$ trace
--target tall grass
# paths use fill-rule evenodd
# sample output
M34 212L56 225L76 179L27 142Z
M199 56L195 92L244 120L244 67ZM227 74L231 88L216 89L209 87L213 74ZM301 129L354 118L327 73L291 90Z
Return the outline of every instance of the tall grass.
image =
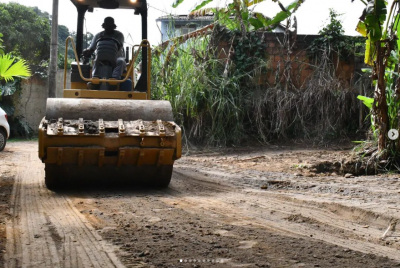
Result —
M175 118L186 130L186 137L190 139L216 145L225 145L231 143L240 143L246 134L244 123L246 112L243 105L248 97L249 90L240 86L241 81L246 74L237 74L226 77L222 75L225 68L225 62L211 56L216 51L210 51L209 42L209 37L192 39L180 47L169 57L168 49L153 59L152 79L153 97L157 99L164 99L170 101L175 114Z

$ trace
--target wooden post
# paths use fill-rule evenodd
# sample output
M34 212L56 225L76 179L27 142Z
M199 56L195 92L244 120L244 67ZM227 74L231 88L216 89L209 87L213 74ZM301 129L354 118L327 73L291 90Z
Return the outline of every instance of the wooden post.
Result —
M52 21L52 33L51 37L50 56L49 72L48 79L48 98L55 98L56 96L56 76L57 72L58 50L58 9L59 1L57 0L53 0Z

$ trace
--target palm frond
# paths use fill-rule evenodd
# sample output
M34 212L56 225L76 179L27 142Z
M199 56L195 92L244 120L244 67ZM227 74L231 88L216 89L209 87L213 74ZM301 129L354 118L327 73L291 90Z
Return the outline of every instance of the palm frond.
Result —
M17 60L14 58L9 54L3 54L5 55L0 55L0 80L4 79L6 82L13 81L14 77L27 78L31 76L30 72L29 67L25 60L19 59L21 60Z
M12 65L13 61L11 58L11 56L7 54L0 56L0 78L4 77L5 74L9 67ZM7 82L7 79L6 80Z

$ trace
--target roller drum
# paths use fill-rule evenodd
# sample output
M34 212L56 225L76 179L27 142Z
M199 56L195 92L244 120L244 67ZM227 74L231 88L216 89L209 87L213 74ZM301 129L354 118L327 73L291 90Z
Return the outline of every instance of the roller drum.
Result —
M82 118L85 120L89 120L96 121L100 119L107 121L115 121L119 119L126 121L132 121L141 119L145 121L152 121L156 120L169 121L173 121L173 116L171 104L167 101L145 100L121 100L99 99L76 99L54 98L47 99L46 112L46 120L62 118L68 120Z

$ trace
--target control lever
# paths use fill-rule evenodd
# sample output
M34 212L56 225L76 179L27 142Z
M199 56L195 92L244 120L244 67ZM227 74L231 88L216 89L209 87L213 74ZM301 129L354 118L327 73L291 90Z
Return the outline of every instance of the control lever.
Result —
M90 58L92 57L86 57L85 55L81 55L82 63L82 64L86 65L89 64Z
M130 53L129 47L126 47L126 51L125 56L126 54L126 60L125 58L126 63L129 63L130 54L129 51Z

